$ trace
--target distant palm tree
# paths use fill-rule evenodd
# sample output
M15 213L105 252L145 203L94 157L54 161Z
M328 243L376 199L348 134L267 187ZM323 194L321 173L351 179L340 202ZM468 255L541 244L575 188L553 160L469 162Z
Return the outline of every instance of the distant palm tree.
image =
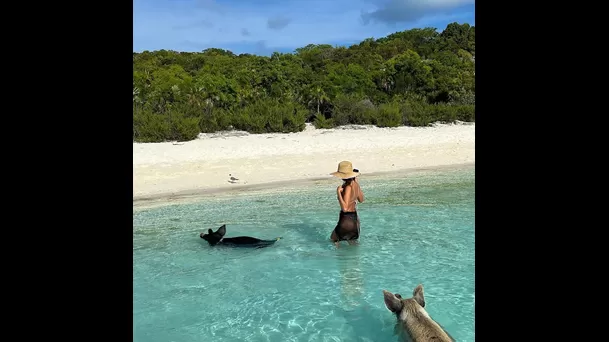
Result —
M198 107L202 106L202 101L206 96L205 88L201 86L193 86L186 95L188 100L189 104L194 105Z
M313 102L313 100L316 104L317 108L317 114L320 114L320 105L328 101L329 101L329 97L327 95L321 87L316 87L313 93L313 98L309 103Z

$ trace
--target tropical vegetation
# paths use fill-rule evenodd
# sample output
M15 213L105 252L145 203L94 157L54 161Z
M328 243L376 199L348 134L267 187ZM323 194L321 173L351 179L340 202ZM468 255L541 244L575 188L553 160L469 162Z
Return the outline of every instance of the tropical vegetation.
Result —
M294 53L273 53L270 57L247 54L236 55L230 51L214 48L195 53L162 50L150 52L133 53L133 140L140 142L156 142L170 140L186 141L196 138L199 133L235 129L256 133L279 132L297 132L303 130L307 121L319 128L328 128L351 124L369 124L381 127L412 126L427 126L434 122L475 121L475 27L468 24L451 23L440 33L434 28L413 29L394 33L379 39L370 38L349 47L313 44L296 49Z

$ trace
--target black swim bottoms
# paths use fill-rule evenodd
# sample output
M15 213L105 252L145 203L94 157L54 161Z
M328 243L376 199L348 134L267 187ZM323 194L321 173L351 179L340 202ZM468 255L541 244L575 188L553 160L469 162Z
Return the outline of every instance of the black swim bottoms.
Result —
M334 230L339 240L354 240L359 238L359 234L358 219L357 212L345 212L341 211L339 215L339 220ZM350 229L350 231L346 231L342 226L342 223L346 220L353 220L353 225L348 225L354 228Z
M346 218L349 218L354 220L357 221L357 212L353 211L354 212L348 212L340 211L339 217L339 221Z

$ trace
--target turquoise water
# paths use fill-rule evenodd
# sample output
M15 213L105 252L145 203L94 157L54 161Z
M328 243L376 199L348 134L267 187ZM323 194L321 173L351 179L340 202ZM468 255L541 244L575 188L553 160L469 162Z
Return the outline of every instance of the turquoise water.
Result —
M251 192L238 196L206 198L196 203L169 206L133 212L133 340L141 342L200 341L397 341L394 331L396 317L385 308L381 290L386 289L409 297L417 284L424 284L428 313L458 341L474 341L474 172L472 168L408 174L400 177L360 177L367 202L357 205L362 225L359 246L350 246L344 243L337 250L328 239L338 217L335 189L339 181L327 182L275 192ZM209 228L215 229L227 223L227 236L248 235L265 239L283 237L273 247L259 249L211 248L198 235Z

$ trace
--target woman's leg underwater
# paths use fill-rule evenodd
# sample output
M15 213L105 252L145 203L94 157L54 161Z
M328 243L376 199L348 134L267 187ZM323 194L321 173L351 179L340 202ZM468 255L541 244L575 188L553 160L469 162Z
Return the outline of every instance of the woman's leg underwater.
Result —
M351 239L347 241L349 245L354 245L359 243L360 227L360 220L358 215L357 220L357 225L356 223L357 231L357 237L353 239Z
M334 243L337 248L339 244L339 238L336 232L336 226L334 230L333 230L330 238L333 243Z

